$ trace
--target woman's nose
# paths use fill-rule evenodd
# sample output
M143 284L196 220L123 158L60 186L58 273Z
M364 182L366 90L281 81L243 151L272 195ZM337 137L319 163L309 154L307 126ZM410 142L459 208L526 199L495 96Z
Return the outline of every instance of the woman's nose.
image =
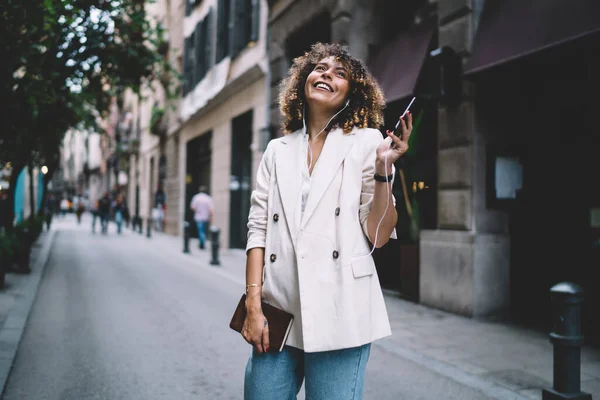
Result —
M327 70L323 72L322 75L323 78L327 78L331 79L331 74L329 70Z

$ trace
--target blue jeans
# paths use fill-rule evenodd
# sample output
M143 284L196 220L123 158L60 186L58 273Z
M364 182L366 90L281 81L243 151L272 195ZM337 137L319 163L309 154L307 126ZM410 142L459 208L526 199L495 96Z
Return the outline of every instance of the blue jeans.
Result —
M199 242L199 246L203 248L204 248L206 239L206 226L208 223L208 221L196 221L198 233Z
M122 212L120 211L116 211L115 214L115 221L117 225L117 230L119 234L122 232L123 216Z
M272 353L258 354L254 348L246 366L244 388L244 400L296 400L304 379L305 385L306 400L362 400L363 396L365 371L370 353L370 343L362 346L339 350L309 353L293 347L287 346L279 353Z

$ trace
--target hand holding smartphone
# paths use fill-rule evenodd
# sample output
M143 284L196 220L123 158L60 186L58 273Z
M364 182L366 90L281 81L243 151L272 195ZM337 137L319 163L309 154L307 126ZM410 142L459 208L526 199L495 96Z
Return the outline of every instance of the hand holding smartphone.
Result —
M407 114L410 109L410 108L416 99L416 97L413 97L402 115L399 117L397 122L392 133L396 136L402 139L403 134L402 131L398 135L397 132L400 127L401 123L401 119ZM395 147L395 143L393 141L390 145L390 149Z
M396 133L400 125L400 119L403 118L410 109L416 98L417 97L413 97L412 99L405 110L403 114L399 117L398 121L395 126L394 130L394 134Z

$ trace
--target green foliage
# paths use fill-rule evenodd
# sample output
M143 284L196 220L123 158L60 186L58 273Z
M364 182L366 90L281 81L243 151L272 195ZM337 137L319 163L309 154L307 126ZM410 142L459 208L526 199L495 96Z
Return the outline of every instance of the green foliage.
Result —
M161 136L164 133L163 118L165 118L165 109L157 106L153 106L151 114L150 126L150 130L152 134Z
M15 234L6 232L0 234L0 258L11 259L16 255L17 248L18 244L18 240Z
M55 0L33 1L5 0L0 11L0 40L3 50L3 61L0 65L0 92L5 104L4 125L0 133L0 167L10 160L15 165L21 165L33 160L35 164L57 166L60 144L66 130L79 124L94 126L98 116L107 112L112 96L127 86L138 92L144 83L156 79L169 83L176 74L162 53L165 49L164 29L160 25L152 24L147 19L144 0Z
M420 233L420 208L418 200L418 194L413 188L412 183L416 180L414 176L414 165L419 155L419 130L423 117L424 112L422 109L413 121L413 130L409 140L409 148L405 155L401 158L401 167L407 191L408 201L410 205L410 212L404 198L405 195L402 189L396 196L397 202L401 204L398 216L399 222L397 232L399 240L405 243L414 243L418 242ZM403 182L399 182L401 187Z

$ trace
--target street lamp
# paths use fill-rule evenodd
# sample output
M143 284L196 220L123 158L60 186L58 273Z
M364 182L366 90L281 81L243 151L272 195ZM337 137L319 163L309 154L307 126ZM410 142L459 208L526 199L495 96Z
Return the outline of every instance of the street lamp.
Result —
M44 175L48 173L48 167L46 166L42 166L41 169L41 171Z

